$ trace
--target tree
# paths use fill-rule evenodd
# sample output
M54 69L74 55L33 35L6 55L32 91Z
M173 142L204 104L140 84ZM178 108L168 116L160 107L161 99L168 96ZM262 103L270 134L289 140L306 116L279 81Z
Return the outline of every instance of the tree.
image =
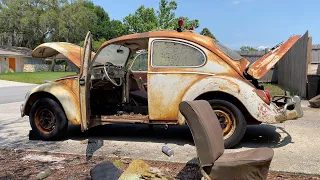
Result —
M203 28L203 30L199 33L202 35L207 36L211 38L216 39L214 35L212 34L208 28Z
M258 50L252 47L248 46L241 46L240 49L242 51L248 51L246 52L251 51L251 52L254 51L258 51Z
M128 30L132 33L138 33L151 31L156 30L165 30L163 29L170 30L178 28L178 18L182 18L184 21L183 29L189 29L193 25L195 29L199 27L199 20L190 20L186 17L180 16L182 17L176 17L174 12L177 8L177 3L173 0L169 2L166 0L161 0L159 4L159 10L156 11L152 8L146 8L143 6L139 7L134 14L130 14L123 19L124 23Z
M156 28L157 26L157 18L156 16L153 8L145 8L144 6L140 6L136 11L135 14L130 14L123 19L124 23L128 28L131 33L145 32L150 31Z
M59 37L63 39L68 42L75 43L81 41L89 30L92 31L94 26L97 22L97 17L95 13L89 8L84 6L84 2L80 1L76 2L63 6L61 10L59 22Z
M161 0L159 4L159 9L157 12L157 20L158 22L157 27L161 29L170 29L174 23L175 18L175 14L173 11L177 9L177 5L176 1L171 1L169 2L165 0ZM177 23L176 21L175 23Z
M0 25L1 31L0 35L2 40L1 44L4 45L22 46L29 47L33 47L38 44L44 42L49 35L54 33L58 26L58 12L60 8L65 2L61 0L31 0L27 1L21 0L2 0L1 3L0 18Z

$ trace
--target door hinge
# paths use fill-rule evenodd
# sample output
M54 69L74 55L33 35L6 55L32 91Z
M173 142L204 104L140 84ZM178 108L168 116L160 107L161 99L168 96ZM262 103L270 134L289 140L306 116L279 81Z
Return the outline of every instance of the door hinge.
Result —
M85 86L85 81L84 77L81 77L79 80L79 85L83 86L84 84Z

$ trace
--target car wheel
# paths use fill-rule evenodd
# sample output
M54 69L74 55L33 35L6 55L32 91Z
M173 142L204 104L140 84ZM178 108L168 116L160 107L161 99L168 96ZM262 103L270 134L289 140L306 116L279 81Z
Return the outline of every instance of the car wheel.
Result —
M246 123L245 118L241 111L233 104L229 102L228 101L215 99L216 100L210 100L208 101L212 107L215 112L220 123L221 127L223 131L224 141L225 148L231 148L238 144L240 142L244 135L246 130Z
M65 114L63 110L59 104L53 100L49 98L41 98L34 103L32 107L29 115L29 119L31 127L37 137L42 140L57 140L64 136L68 126L68 122Z

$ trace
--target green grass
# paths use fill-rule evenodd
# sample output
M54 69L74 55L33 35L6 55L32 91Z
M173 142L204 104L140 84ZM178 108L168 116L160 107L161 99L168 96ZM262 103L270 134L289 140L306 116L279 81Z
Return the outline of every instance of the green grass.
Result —
M0 79L3 80L7 80L12 81L29 83L40 84L44 83L45 80L49 80L49 81L60 78L61 77L69 75L76 74L75 72L17 72L15 73L0 73Z
M266 90L268 90L272 98L274 95L284 95L284 90L282 88L275 84L264 83L260 84L263 85Z

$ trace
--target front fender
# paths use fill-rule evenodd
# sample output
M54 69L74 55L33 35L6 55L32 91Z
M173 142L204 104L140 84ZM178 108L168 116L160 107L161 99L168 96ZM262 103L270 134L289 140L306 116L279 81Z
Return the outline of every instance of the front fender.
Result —
M255 88L251 86L245 82L239 79L231 77L225 76L210 76L203 79L196 83L187 90L182 99L182 101L190 101L194 100L201 95L205 93L218 91L226 93L238 99L244 106L251 115L254 118L259 121L267 123L277 123L275 118L278 114L271 104L269 105L264 102L255 92ZM185 119L179 111L178 118L179 124L185 124Z
M47 97L51 98L55 98L61 105L65 113L68 120L73 124L79 124L81 123L81 119L79 103L79 96L75 94L75 92L71 89L62 83L58 82L53 82L49 83L46 83L38 86L31 90L26 96L25 101L21 107L21 116L28 115L31 108L34 103L40 98Z

